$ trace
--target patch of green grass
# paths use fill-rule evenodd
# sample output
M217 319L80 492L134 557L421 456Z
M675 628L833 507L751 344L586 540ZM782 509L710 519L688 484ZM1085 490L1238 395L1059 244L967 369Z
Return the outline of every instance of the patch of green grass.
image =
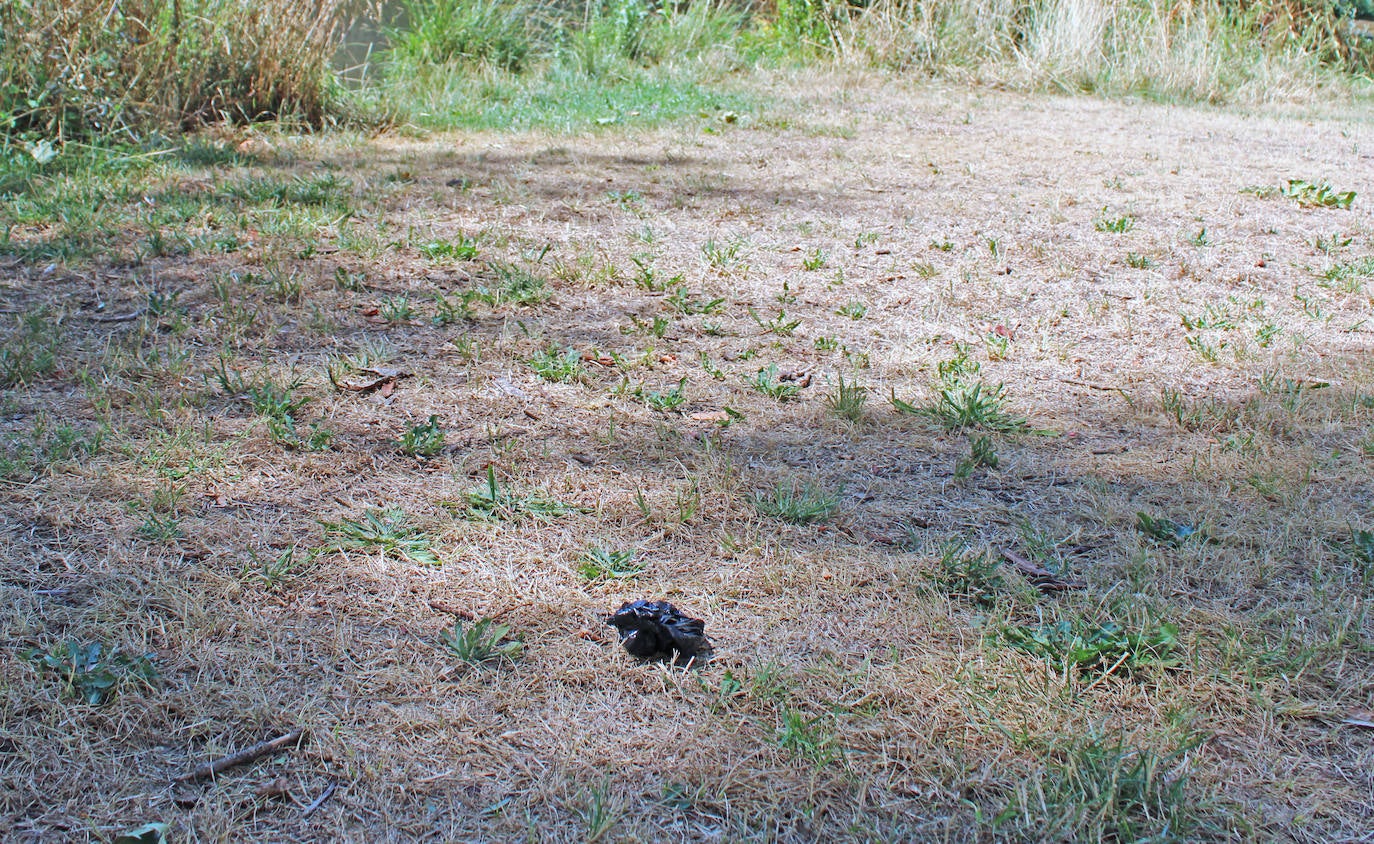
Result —
M100 450L105 434L104 429L86 430L61 423L53 424L48 417L41 415L34 420L31 429L0 444L0 478L31 479L52 466L96 454Z
M750 496L750 502L759 513L795 524L809 524L827 519L838 509L839 495L828 491L813 482L782 481L770 490L755 493Z
M431 240L421 244L419 250L422 256L433 261L470 261L476 259L480 253L476 237L468 237L460 233L452 240Z
M1126 258L1126 262L1129 267L1136 269L1148 269L1153 267L1156 263L1154 259L1147 255L1133 252L1128 252Z
M987 549L975 551L956 541L942 547L940 558L930 576L932 583L942 592L976 605L992 605L1005 587L1005 582L1000 570L1000 559Z
M1163 756L1151 750L1131 746L1122 732L1107 738L1092 728L1085 734L1056 741L1043 777L1027 782L1026 806L1011 805L1002 815L1006 822L1021 814L1036 838L1047 840L1107 841L1140 841L1187 840L1194 825L1186 792L1188 779L1184 754L1193 747L1189 744Z
M14 322L10 331L0 336L0 383L0 389L6 389L28 383L53 371L57 362L57 352L62 336L60 318L46 309L38 309L20 315Z
M511 637L509 625L496 623L492 618L479 618L466 627L461 619L455 618L452 628L441 631L439 638L440 647L451 656L476 667L499 659L513 663L523 656L524 642L518 637Z
M511 74L498 71L478 74L454 74L450 68L421 66L393 85L389 100L399 106L411 123L429 129L446 129L575 132L613 126L650 126L698 115L752 112L752 100L748 95L717 91L687 73L667 73L630 67L618 74L594 78L570 68L554 65L539 73Z
M865 407L870 388L854 382L846 383L841 374L834 389L825 396L824 400L827 408L837 416L855 423L859 422L864 418L866 411Z
M335 435L333 431L322 426L317 422L311 423L308 432L301 431L296 420L291 416L267 416L267 427L269 438L275 443L293 451L320 452L329 450Z
M109 648L101 642L69 640L46 649L32 648L23 653L24 659L33 664L40 674L56 678L60 684L62 697L79 699L89 705L98 706L108 702L120 688L137 683L150 688L159 676L151 654L126 654L117 647Z
M727 300L723 297L705 300L692 298L688 293L686 286L679 286L663 301L672 309L684 315L710 315L719 309Z
M438 415L431 415L426 422L412 427L404 432L398 443L399 450L403 453L410 456L432 456L442 451L445 444L445 432L439 424Z
M745 246L744 241L737 238L724 243L713 238L709 238L701 248L702 254L711 268L721 270L729 269L741 260Z
M1176 667L1182 661L1174 652L1178 644L1178 628L1170 623L1146 624L1130 629L1114 621L1098 622L1082 616L1075 617L1037 626L1004 626L1001 632L1002 640L1011 647L1042 658L1066 671L1070 669L1101 675L1123 671L1127 673L1149 666L1168 668Z
M579 557L577 571L587 581L630 578L642 573L648 564L638 559L638 554L634 549L622 550L612 550L599 546L594 546L584 551Z
M317 556L314 552L298 556L293 546L274 556L261 557L253 550L249 550L249 560L244 563L240 571L240 579L246 583L258 583L269 591L274 591L282 587L298 576L315 561Z
M575 349L569 348L559 351L555 346L540 352L527 361L527 365L538 375L545 380L555 382L567 382L580 381L585 375L580 353Z
M338 522L321 521L327 539L333 539L320 549L320 553L356 551L375 551L396 556L405 560L425 565L439 565L443 562L432 549L432 539L410 523L402 508L392 507L380 510L367 510L361 520L342 519Z
M805 271L816 271L825 267L827 260L825 253L820 248L816 248L807 253L803 258L802 263L802 269Z
M646 405L655 410L666 412L675 410L685 403L686 399L684 390L686 378L682 377L676 386L666 391L659 392L655 391L643 393L642 397Z
M1352 261L1336 263L1321 272L1319 285L1344 293L1356 295L1362 291L1366 282L1374 279L1374 256L1364 256Z
M838 742L834 727L834 716L827 712L809 717L802 711L783 704L777 709L776 741L780 747L797 757L806 760L818 768L842 759L843 751Z

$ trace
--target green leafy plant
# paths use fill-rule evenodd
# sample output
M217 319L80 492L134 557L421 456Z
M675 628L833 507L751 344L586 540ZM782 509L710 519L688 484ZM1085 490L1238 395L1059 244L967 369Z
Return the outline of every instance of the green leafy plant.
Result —
M419 252L425 257L433 261L446 260L468 261L476 259L480 253L476 238L464 236L460 232L454 240L432 240L419 245Z
M780 310L776 317L764 321L751 306L749 313L751 317L765 332L781 336L790 336L801 324L801 319L789 319L784 310Z
M432 456L441 452L445 444L445 432L439 424L438 415L431 415L425 423L411 427L401 437L398 443L399 450L406 455L415 456Z
M802 388L799 384L780 381L778 377L778 370L776 365L770 365L759 370L752 379L746 379L746 384L758 392L780 401L794 399L799 396Z
M568 382L580 380L585 373L580 354L576 349L570 348L560 351L555 346L540 352L526 362L531 369L544 380L555 382Z
M846 304L837 309L836 314L855 320L859 320L864 318L867 313L868 307L866 303L859 301L854 301Z
M1174 652L1178 644L1178 628L1170 623L1153 624L1132 630L1114 621L1096 622L1080 616L1034 627L1010 626L1002 628L1002 638L1010 647L1041 657L1063 668L1104 675L1121 670L1128 672L1147 666L1171 668L1181 664Z
M728 243L722 243L713 238L706 240L702 247L702 253L710 267L717 269L726 269L736 263L740 258L743 245L740 240L733 240Z
M798 757L806 760L819 768L842 758L843 754L834 731L833 716L827 713L809 717L802 711L783 704L778 708L778 724L776 739L779 746Z
M4 337L4 342L0 344L0 389L5 389L29 382L33 379L51 372L56 364L56 352L61 336L57 321L45 310L36 310L21 315L18 320L17 330Z
M85 642L70 640L47 649L33 648L23 652L24 659L34 664L41 674L55 676L61 684L63 698L80 698L89 705L98 706L108 702L122 686L137 683L150 687L159 676L151 654L132 655L122 652L118 647L107 649L101 642Z
M1103 208L1102 214L1094 222L1094 228L1100 232L1123 234L1132 230L1135 224L1135 219L1129 215L1124 215L1117 217L1112 217L1107 214L1107 209Z
M260 558L255 551L249 549L249 561L245 562L240 572L240 579L246 582L254 582L262 584L269 591L277 589L296 577L317 558L314 552L297 557L296 550L293 546L273 557Z
M723 297L706 300L702 300L691 297L685 285L674 288L674 292L665 299L665 303L678 312L685 315L710 315L720 308L726 301Z
M777 483L773 489L754 493L750 496L751 503L759 513L796 524L808 524L824 520L830 517L839 506L839 494L829 492L812 482L799 483L795 481L787 482Z
M678 409L686 400L684 391L686 378L684 376L675 387L663 392L648 392L643 394L643 399L646 405L655 410L666 412Z
M1163 517L1153 517L1142 511L1137 513L1137 529L1146 536L1158 542L1175 546L1181 545L1190 540L1206 536L1197 525L1180 523Z
M414 309L408 297L404 296L385 296L378 305L378 314L387 323L396 324L409 322L415 315Z
M409 524L408 518L400 507L393 507L380 510L367 510L361 520L342 519L338 522L321 521L326 537L336 537L320 549L320 553L372 550L394 555L406 560L425 565L441 565L442 561L432 549L432 539L417 528Z
M1126 262L1129 267L1136 269L1148 269L1154 266L1156 262L1150 256L1139 253L1128 252L1126 256Z
M479 618L466 627L461 618L455 618L453 626L440 632L440 646L448 653L462 662L477 666L496 660L505 660L512 663L520 659L523 654L524 642L518 637L510 637L510 626L497 623L492 618Z
M647 563L640 561L636 550L610 550L600 546L594 546L584 551L578 559L577 572L587 581L628 578L638 575L645 570Z
M826 267L826 256L823 250L816 248L807 253L803 258L802 263L802 269L806 271L816 271Z
M312 423L308 433L303 433L298 429L296 421L290 416L267 416L267 432L272 441L286 448L299 451L318 452L328 450L334 438L334 432L316 423Z
M1166 755L1131 746L1122 732L1103 737L1094 727L1085 735L1068 738L1053 754L1030 813L1039 819L1039 831L1048 838L1105 841L1144 841L1162 837L1187 836L1191 826L1187 811L1187 770L1181 759L1196 745L1190 742Z
M1320 207L1342 209L1349 209L1356 197L1355 191L1336 191L1330 183L1324 180L1317 183L1294 179L1286 181L1280 185L1279 192L1284 196L1297 202L1303 207Z

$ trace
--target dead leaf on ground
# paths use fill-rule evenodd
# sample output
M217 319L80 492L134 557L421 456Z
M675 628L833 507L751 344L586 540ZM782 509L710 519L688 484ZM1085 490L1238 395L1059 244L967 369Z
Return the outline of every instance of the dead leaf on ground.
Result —
M717 411L703 411L690 414L689 419L693 421L720 423L729 421L729 414L723 410Z

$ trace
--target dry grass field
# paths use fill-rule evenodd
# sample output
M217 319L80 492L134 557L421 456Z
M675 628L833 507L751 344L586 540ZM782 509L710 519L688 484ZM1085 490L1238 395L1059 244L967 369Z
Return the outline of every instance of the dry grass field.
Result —
M1374 619L1374 121L1354 108L1257 112L900 84L887 77L776 74L756 108L580 134L392 131L378 136L208 135L176 156L106 165L97 177L40 177L18 194L4 241L0 381L0 837L12 841L102 840L155 821L176 841L572 841L1367 840L1374 823ZM716 658L688 668L634 662L604 618L634 598L666 599L706 622ZM297 729L303 737L282 751L198 781L177 781L195 766Z

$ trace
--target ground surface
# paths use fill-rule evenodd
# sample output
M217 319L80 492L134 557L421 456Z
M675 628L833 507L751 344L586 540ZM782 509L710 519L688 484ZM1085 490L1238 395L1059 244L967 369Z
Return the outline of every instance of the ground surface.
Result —
M3 273L9 349L55 347L55 366L16 378L4 396L0 616L0 831L7 840L105 839L146 821L168 822L178 840L916 840L1133 838L1355 840L1374 827L1374 625L1366 611L1374 584L1374 367L1374 123L1337 114L1279 116L827 78L779 81L758 111L574 136L487 134L248 140L243 161L160 170L128 207L195 207L175 224L114 235L90 261L34 258L64 234L61 221L15 225ZM636 664L617 646L604 615L637 597L665 598L705 620L717 659L692 669ZM71 640L152 655L155 683L128 678L101 707L66 696L59 676L23 656ZM521 658L471 666L444 649L439 634L463 618L495 617L525 642ZM300 727L300 746L201 783L168 785L195 765ZM985 432L918 412L978 385L984 419L1026 418L1030 431ZM1125 642L1076 669L1058 650L1012 645L1062 620L1080 639ZM332 526L390 508L403 509L413 555ZM833 513L804 525L764 514L778 490L834 496ZM1325 180L1358 196L1347 210L1306 206L1273 190L1288 179ZM581 560L589 548L638 552L640 575L588 581ZM446 436L437 455L407 456L397 441L433 416ZM858 422L830 409L840 380L869 390ZM566 382L543 379L527 362L553 347L575 368ZM768 366L798 397L779 401L746 384ZM1001 556L1004 550L1046 570L1038 592ZM972 442L985 435L998 460L971 461ZM443 255L473 237L476 258Z

